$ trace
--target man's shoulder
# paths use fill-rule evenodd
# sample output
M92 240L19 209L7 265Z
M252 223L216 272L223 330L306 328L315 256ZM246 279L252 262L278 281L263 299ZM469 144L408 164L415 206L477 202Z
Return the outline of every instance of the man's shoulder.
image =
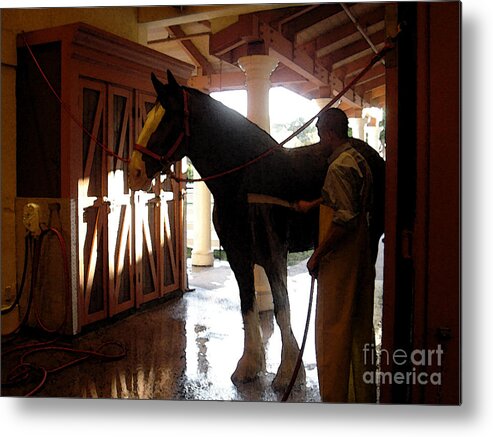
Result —
M350 137L348 141L351 146L359 152L364 151L369 154L373 156L381 158L378 152L366 142L357 138Z
M376 150L367 143L359 139L355 138L350 138L349 141L350 145L359 153L362 155L371 167L377 166L378 167L384 167L385 163L384 159L380 155Z

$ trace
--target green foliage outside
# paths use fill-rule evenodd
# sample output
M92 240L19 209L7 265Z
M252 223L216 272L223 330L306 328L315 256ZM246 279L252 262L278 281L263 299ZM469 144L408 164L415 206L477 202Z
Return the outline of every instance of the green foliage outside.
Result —
M290 253L288 255L288 266L292 266L306 260L310 257L314 250L309 250L309 251ZM227 261L226 251L222 250L214 250L213 253L214 259L223 261ZM187 258L190 258L191 256L192 249L188 247L187 250Z
M286 123L277 123L272 126L272 133L273 137L278 138L287 138L291 134L299 129L306 121L303 117L298 117L293 121ZM317 134L317 129L314 122L305 129L301 132L292 140L288 144L292 143L294 147L296 147L313 144L318 140L316 140Z

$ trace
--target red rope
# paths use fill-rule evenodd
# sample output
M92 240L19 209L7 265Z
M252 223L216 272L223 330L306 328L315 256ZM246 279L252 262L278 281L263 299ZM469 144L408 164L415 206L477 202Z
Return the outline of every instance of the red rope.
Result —
M253 159L231 169L206 177L192 179L186 178L179 178L172 172L167 173L169 176L178 182L184 182L188 183L197 182L204 182L216 179L243 169L253 164L262 159L266 156L274 152L274 150L281 148L288 142L308 127L314 120L331 107L351 88L389 51L394 48L393 41L395 41L396 37L394 38L389 38L384 47L374 56L366 67L352 80L323 108L314 116L288 137L280 143L269 148L261 154Z
M168 176L178 182L182 182L189 183L210 181L241 170L255 163L282 147L289 141L295 137L309 126L314 120L331 107L351 88L389 51L394 48L393 43L397 37L388 39L384 47L376 54L365 68L352 80L344 87L342 91L314 116L282 142L271 147L256 157L242 164L225 171L209 176L200 178L181 178L177 176L171 171L167 172ZM100 147L108 154L126 163L130 163L130 159L120 156L101 143L82 124L73 114L70 109L62 100L55 90L39 64L26 39L24 33L22 33L23 40L40 73L52 92L59 102L62 108L83 131L87 135ZM186 126L187 131L189 126Z
M35 387L23 396L29 397L34 395L43 387L47 380L49 375L60 371L66 368L91 358L97 358L106 361L110 361L122 359L126 356L126 349L124 345L119 342L113 341L109 341L102 344L95 350L73 348L65 346L57 346L52 344L57 340L54 340L42 343L33 343L26 345L13 347L3 354L5 355L15 351L26 350L22 355L17 365L9 371L6 377L6 382L2 383L3 386L12 386L22 383L26 383L33 372L41 372L42 376L40 380ZM67 361L53 368L48 368L25 361L28 356L42 352L59 352L78 355L76 358ZM119 351L113 354L101 352L104 348L112 345L118 347Z
M42 77L55 97L58 101L63 109L75 123L76 125L80 127L83 132L102 149L103 149L105 153L114 157L126 163L130 162L130 158L125 158L119 155L111 150L97 139L92 133L88 131L78 119L72 112L70 108L61 98L56 91L41 67L38 61L26 39L25 34L21 33L24 43L30 54L34 62Z
M29 301L33 299L34 314L37 323L41 330L48 334L61 333L68 319L70 300L70 273L65 240L61 232L53 227L42 232L40 240L33 256L32 281L30 290ZM22 352L19 362L8 372L4 372L6 376L5 382L1 381L4 387L32 382L33 374L41 373L41 377L34 388L24 395L32 396L41 390L47 381L49 375L81 362L90 358L97 358L108 361L120 359L126 356L126 347L119 342L113 341L106 342L100 345L94 350L75 348L55 344L60 338L55 338L44 342L35 342L13 346L7 349L3 348L3 356L16 352ZM63 261L65 293L65 315L61 325L54 329L47 328L41 319L38 309L36 300L33 294L34 284L37 278L43 240L49 232L56 234ZM55 367L51 368L26 361L27 356L43 352L59 352L76 356L75 358L67 361ZM102 349L111 345L117 346L120 350L116 354L103 353ZM29 306L20 324L13 332L17 334L29 317Z

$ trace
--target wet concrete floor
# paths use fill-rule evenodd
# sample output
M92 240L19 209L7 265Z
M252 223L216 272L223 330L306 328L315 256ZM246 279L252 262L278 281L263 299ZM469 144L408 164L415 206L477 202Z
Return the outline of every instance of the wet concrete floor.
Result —
M72 339L69 345L74 348L94 350L105 342L118 341L125 345L126 354L124 358L112 361L90 358L58 372L48 374L45 385L34 396L45 397L190 400L253 401L280 401L283 394L273 391L271 384L279 365L281 348L280 333L271 311L262 313L261 319L266 355L266 372L255 381L236 387L230 378L243 351L243 332L237 283L227 263L216 261L213 268L189 267L189 284L193 291L187 292L182 297L145 309L113 323ZM303 336L309 295L310 279L303 262L288 269L288 286L292 310L292 327L300 345ZM319 402L313 327L313 313L303 360L306 372L306 385L292 392L290 402ZM54 351L47 351L28 357L28 361L45 368L53 368L70 359L70 354ZM1 396L21 396L36 386L43 374L37 373L30 384L3 387ZM2 380L18 359L18 353L2 354ZM115 346L108 346L101 351L112 355L121 352ZM377 290L381 290L381 280L377 277ZM379 325L377 312L377 330Z

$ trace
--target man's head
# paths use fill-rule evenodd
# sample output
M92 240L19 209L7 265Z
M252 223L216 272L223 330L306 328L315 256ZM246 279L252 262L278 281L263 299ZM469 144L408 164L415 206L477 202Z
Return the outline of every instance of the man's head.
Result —
M345 113L341 110L337 108L329 108L320 115L316 124L321 142L326 143L333 146L337 146L348 139L348 119Z

